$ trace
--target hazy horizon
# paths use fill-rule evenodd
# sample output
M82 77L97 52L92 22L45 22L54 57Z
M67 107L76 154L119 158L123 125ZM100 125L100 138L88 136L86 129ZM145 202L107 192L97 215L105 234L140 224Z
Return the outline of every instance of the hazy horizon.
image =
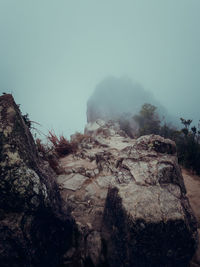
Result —
M200 0L179 0L173 1L151 0L103 0L99 1L89 0L82 1L78 0L0 0L0 32L1 36L0 49L0 92L12 93L17 104L21 104L22 113L29 113L30 119L39 123L44 127L38 128L46 133L48 129L54 129L57 134L63 134L67 136L77 131L83 131L86 121L86 107L87 101L98 85L109 75L117 78L126 77L138 84L146 91L153 95L157 102L166 108L171 115L180 118L192 119L197 123L200 118L199 111L200 87L200 55L199 51L200 43Z

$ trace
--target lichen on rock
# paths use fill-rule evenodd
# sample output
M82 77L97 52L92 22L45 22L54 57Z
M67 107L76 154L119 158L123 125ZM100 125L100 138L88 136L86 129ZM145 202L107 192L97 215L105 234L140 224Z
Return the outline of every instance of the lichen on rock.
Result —
M61 200L57 185L55 182L55 175L51 169L45 168L38 156L33 138L29 130L24 121L18 106L15 103L12 95L4 95L0 97L0 196L0 266L57 266L61 261L62 254L70 247L73 231L73 221L70 217L69 213L64 213L61 208Z

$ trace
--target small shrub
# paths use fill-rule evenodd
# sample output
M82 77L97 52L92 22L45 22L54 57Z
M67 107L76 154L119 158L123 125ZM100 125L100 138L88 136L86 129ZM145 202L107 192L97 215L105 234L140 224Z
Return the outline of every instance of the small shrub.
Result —
M154 134L159 134L160 132L160 126L161 120L160 122L159 116L156 111L157 107L154 106L148 103L145 103L141 108L139 114L134 115L133 118L138 125L139 127L139 136L143 135Z
M57 154L57 155L61 157L75 152L77 148L75 144L69 142L63 135L58 138L55 134L50 131L49 132L48 140L52 143L54 149Z

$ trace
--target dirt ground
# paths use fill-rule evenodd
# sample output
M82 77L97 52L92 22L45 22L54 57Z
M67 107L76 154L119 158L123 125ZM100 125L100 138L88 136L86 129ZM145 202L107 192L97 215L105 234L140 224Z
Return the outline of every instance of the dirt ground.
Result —
M189 199L190 203L198 222L198 228L199 238L200 236L200 177L196 175L195 175L188 171L184 169L182 169L182 173L187 192L187 195ZM191 264L190 267L199 267L200 265L200 243L199 245L196 254L193 259Z

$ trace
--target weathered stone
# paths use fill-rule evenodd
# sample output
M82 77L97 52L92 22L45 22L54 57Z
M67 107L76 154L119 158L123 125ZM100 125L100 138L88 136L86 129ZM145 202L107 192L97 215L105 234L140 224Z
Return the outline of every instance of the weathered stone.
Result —
M69 175L62 175L62 186L63 188L75 191L81 188L82 184L89 178L80 174L71 174ZM59 177L58 178L59 180Z
M115 183L115 178L112 176L99 176L96 180L96 182L99 186L103 188L107 188L113 184Z
M0 197L0 266L23 266L57 266L60 262L62 254L70 247L73 231L73 223L67 212L65 215L61 208L61 200L57 185L55 182L55 175L52 170L39 159L34 141L17 105L15 103L11 95L4 95L0 97Z
M187 266L196 248L197 242L197 233L196 222L185 194L185 188L176 155L176 148L174 142L155 135L146 136L132 140L123 136L117 127L107 122L92 131L88 132L94 139L98 140L89 151L86 149L80 152L84 160L72 161L75 174L82 166L87 174L87 167L91 159L88 155L97 154L92 159L94 169L95 163L98 169L95 176L89 179L74 191L74 196L69 204L69 198L73 194L63 186L61 194L67 205L71 206L73 218L79 227L80 239L76 248L83 260L80 266L138 267L151 266L164 267ZM66 169L71 164L70 155L63 160ZM71 261L75 262L77 257L73 256ZM114 129L115 134L106 128ZM89 128L92 129L92 123Z
M121 130L119 125L117 122L109 121L105 121L98 119L96 121L88 123L85 128L84 133L91 136L97 140L97 142L106 147L108 142L109 141L104 138L112 137L117 135L120 136L127 137L127 135Z

